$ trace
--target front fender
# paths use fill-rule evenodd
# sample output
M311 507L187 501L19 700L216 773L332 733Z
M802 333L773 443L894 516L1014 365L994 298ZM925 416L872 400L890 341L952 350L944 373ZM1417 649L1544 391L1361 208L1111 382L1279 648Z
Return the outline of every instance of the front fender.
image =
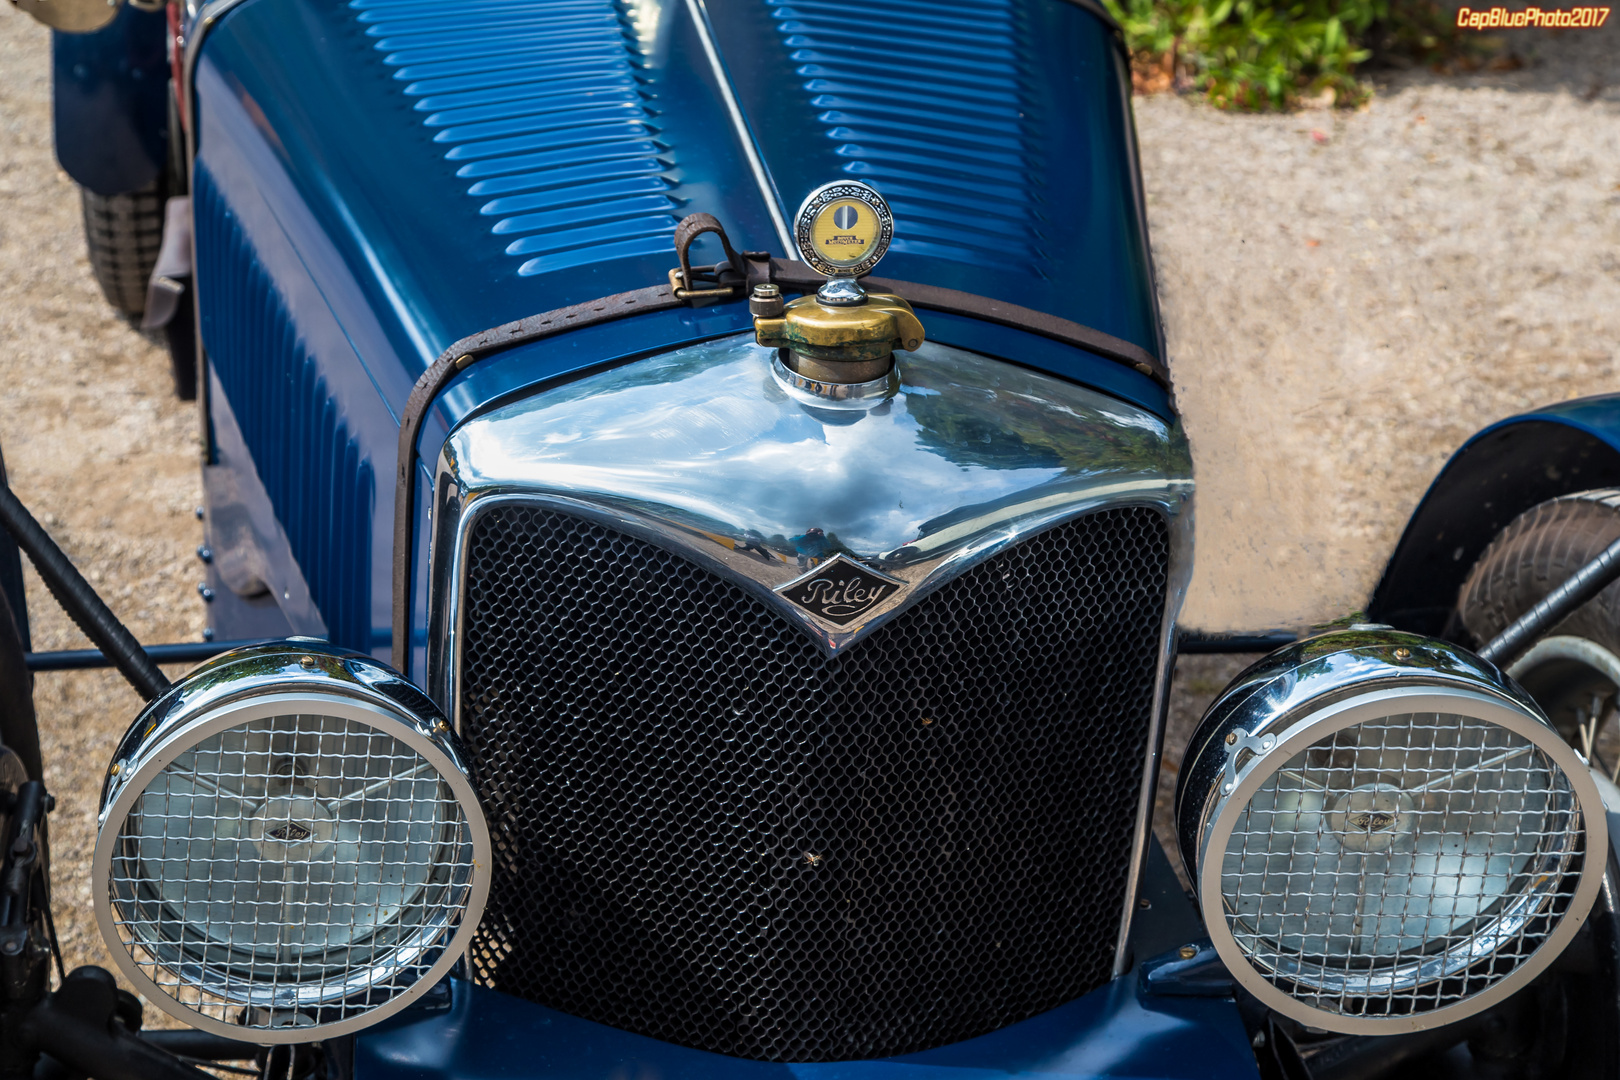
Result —
M1368 605L1369 618L1409 631L1461 640L1466 633L1451 617L1461 585L1487 544L1519 514L1546 500L1577 491L1620 484L1620 394L1573 400L1498 422L1476 434L1450 459L1417 507Z
M125 3L110 25L90 33L53 32L53 121L57 161L75 181L99 195L110 196L139 190L158 178L167 161L168 92L167 21L163 11L146 12Z

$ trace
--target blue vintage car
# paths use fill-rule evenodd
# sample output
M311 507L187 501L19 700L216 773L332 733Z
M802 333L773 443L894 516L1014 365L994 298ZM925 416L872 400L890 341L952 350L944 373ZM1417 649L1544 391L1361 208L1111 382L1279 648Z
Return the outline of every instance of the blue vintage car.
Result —
M58 158L83 188L93 264L112 302L169 332L179 393L196 393L204 424L209 647L137 646L8 492L0 516L70 611L150 701L109 763L93 865L96 914L115 964L146 1001L191 1029L140 1033L141 1004L96 968L51 976L43 790L20 649L0 619L1 779L9 793L0 967L9 979L0 1068L46 1076L201 1078L202 1064L246 1060L267 1080L713 1077L902 1080L1037 1077L1620 1076L1620 950L1611 851L1620 604L1603 591L1620 567L1620 403L1592 400L1499 424L1461 450L1416 514L1363 623L1312 638L1179 636L1175 620L1192 565L1192 464L1164 364L1122 38L1093 0L185 0L13 0L55 26ZM1182 652L1275 648L1218 696L1181 759L1176 830L1186 890L1150 827L1173 661ZM151 661L218 653L172 685Z

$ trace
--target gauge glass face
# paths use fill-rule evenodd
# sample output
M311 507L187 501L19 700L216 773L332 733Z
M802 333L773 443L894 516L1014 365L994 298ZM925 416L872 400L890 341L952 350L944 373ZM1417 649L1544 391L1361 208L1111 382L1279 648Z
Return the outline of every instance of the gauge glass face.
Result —
M859 199L846 197L835 200L817 212L810 228L810 239L818 255L828 263L838 267L852 267L860 264L870 255L882 231L878 214L871 206Z
M1391 716L1343 728L1309 746L1271 774L1239 813L1225 850L1221 876L1222 900L1234 936L1257 967L1285 975L1305 994L1450 994L1438 983L1459 971L1455 962L1426 962L1449 954L1470 965L1478 955L1533 952L1538 937L1523 933L1576 883L1568 872L1579 848L1580 823L1573 792L1561 771L1531 741L1498 725L1461 715L1428 713Z
M893 215L882 195L868 185L855 181L838 181L816 189L804 201L795 217L795 238L801 257L813 269L830 277L857 277L871 271L886 252L894 231Z

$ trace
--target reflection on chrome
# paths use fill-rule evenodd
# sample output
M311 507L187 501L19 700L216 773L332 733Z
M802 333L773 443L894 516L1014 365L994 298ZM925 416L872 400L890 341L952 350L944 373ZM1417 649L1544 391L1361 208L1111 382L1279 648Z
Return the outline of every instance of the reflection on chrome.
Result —
M932 342L899 360L899 389L878 401L833 408L787 392L773 373L774 353L745 334L643 360L492 411L463 424L449 439L439 467L440 504L435 553L437 624L430 667L441 672L454 628L455 547L474 513L493 498L524 497L594 516L691 557L747 586L797 620L829 651L842 647L880 623L920 592L1033 531L1102 505L1147 504L1180 519L1192 493L1190 462L1180 428L1136 407L1069 382ZM834 624L788 602L774 591L839 553L902 583L891 595L846 625Z

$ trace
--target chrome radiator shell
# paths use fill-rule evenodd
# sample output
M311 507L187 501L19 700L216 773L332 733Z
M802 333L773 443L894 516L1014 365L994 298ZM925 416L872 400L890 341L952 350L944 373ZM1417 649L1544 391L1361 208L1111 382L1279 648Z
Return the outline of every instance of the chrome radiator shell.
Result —
M740 335L639 361L481 414L453 431L437 465L428 668L436 699L453 702L453 658L458 616L454 573L471 517L492 498L515 497L550 503L652 541L732 579L797 621L829 654L858 640L929 590L1030 534L1086 511L1124 505L1153 505L1177 524L1172 618L1190 573L1191 457L1181 429L1137 407L1053 377L932 342L902 360L896 395L850 408L807 404L772 376L773 352ZM840 626L817 618L775 592L804 574L805 562L791 546L766 559L750 550L812 527L838 538L843 552L904 585L857 620ZM917 418L943 408L960 431L943 439Z
M428 675L432 692L460 726L464 720L457 684L468 539L484 512L520 504L581 518L651 544L734 583L800 629L827 657L836 657L947 583L1035 535L1096 511L1142 506L1163 515L1168 527L1169 566L1134 824L1128 886L1116 925L1105 928L1120 973L1146 838L1165 705L1173 627L1191 570L1192 486L1190 455L1179 425L1087 388L934 342L901 359L898 391L887 400L834 409L804 401L772 376L774 353L740 335L640 361L484 412L452 432L437 466ZM792 603L781 590L837 554L898 585L880 601L848 622L834 623ZM808 553L806 539L816 528L827 546Z

